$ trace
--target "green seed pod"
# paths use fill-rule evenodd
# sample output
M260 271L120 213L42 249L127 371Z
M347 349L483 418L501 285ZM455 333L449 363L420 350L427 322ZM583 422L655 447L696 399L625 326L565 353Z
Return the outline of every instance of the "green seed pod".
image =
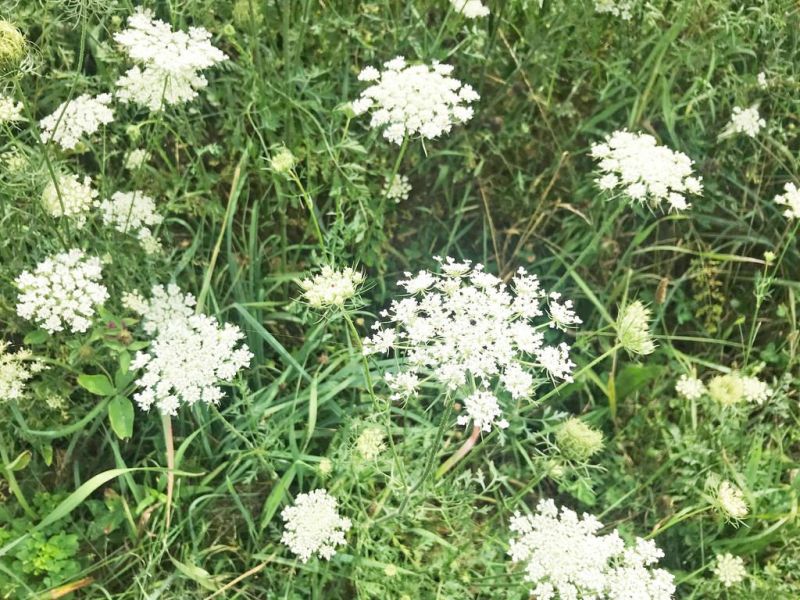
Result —
M556 433L556 445L564 457L575 462L584 462L603 448L603 436L601 432L590 427L577 418L573 417L564 422Z

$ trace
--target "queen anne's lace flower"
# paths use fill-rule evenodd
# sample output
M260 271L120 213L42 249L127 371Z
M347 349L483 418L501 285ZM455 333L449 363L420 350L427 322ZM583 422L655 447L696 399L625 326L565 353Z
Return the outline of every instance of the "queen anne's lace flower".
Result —
M535 515L523 516L518 513L512 518L510 528L518 536L511 539L509 553L513 561L525 563L526 579L535 586L531 593L539 600L592 598L598 600L629 600L633 599L668 600L675 591L672 575L653 566L664 554L653 542L638 538L634 545L627 547L616 530L606 535L597 535L603 525L592 515L584 514L582 519L572 510L562 507L560 511L552 500L540 500Z
M727 588L742 582L747 574L742 558L726 552L725 554L717 556L714 572L721 583Z
M386 437L383 431L377 427L368 427L360 434L356 441L356 449L361 458L367 461L374 461L386 448L384 441Z
M710 397L724 407L729 407L746 402L755 403L761 405L772 396L773 391L770 386L756 377L744 375L737 371L729 373L715 376L709 382L707 392Z
M511 290L500 279L483 271L483 266L449 259L440 260L441 274L422 271L399 283L410 296L392 302L388 310L382 311L386 324L375 323L373 335L364 341L365 354L384 354L392 350L405 359L401 371L420 377L432 377L451 391L461 390L463 397L471 396L475 416L467 405L467 411L482 429L487 423L500 423L499 415L475 417L496 413L486 395L473 395L477 390L490 391L500 400L501 392L515 399L531 397L537 384L547 377L570 380L574 364L569 358L569 347L565 344L550 346L545 342L544 331L556 324L562 327L581 322L565 302L558 302L559 310L553 310L553 297L542 289L537 278L521 268L512 280ZM400 374L391 374L386 379L396 395ZM545 316L537 326L531 321ZM538 368L538 379L533 378ZM551 312L548 320L545 310ZM409 385L404 391L413 391Z
M370 126L374 128L384 127L383 137L399 145L408 136L418 135L427 139L432 139L450 131L454 124L463 123L473 118L473 109L468 105L480 98L472 87L450 76L453 70L452 66L436 63L431 66L423 65L408 65L402 56L385 63L383 73L372 67L363 68L358 80L373 82L351 106L357 115L372 111Z
M311 306L318 309L336 307L340 308L344 306L345 302L354 297L358 291L358 287L364 282L364 274L349 267L336 271L332 266L324 265L320 272L312 277L301 280L299 284L304 291L303 296Z
M150 228L158 225L163 221L163 217L157 212L155 200L139 191L132 192L117 192L113 194L110 200L104 200L98 204L104 223L123 233L132 233L137 236L145 249L157 251L160 245L154 237Z
M110 123L115 119L112 109L108 106L112 99L111 95L106 93L94 97L84 94L62 104L50 115L39 121L42 129L41 139L46 142L51 139L65 149L74 149L84 134L93 134L103 125Z
M50 180L42 193L42 204L46 212L54 217L66 217L72 220L79 229L85 225L87 217L98 194L91 186L92 180L86 175L81 182L76 174L56 175L56 181Z
M465 17L471 19L488 16L490 13L489 8L479 0L449 0L454 9Z
M314 554L328 560L335 554L336 546L346 545L345 534L352 526L350 519L339 516L336 499L323 489L318 489L308 493L301 493L296 497L294 505L284 508L281 514L285 527L281 540L285 545L305 563Z
M685 195L696 195L702 192L701 179L693 175L691 159L684 154L659 145L654 137L646 134L623 131L612 132L602 143L592 145L591 155L599 161L599 168L601 175L596 181L601 190L617 190L623 194L632 202L641 204L646 202L654 208L666 202L670 209L681 210L690 208Z
M619 344L632 355L649 355L656 349L649 330L651 317L651 311L642 302L637 300L629 304L621 310L616 323L617 337Z
M696 400L703 396L706 392L705 386L701 380L694 377L690 377L685 374L682 374L676 383L675 390L678 395L687 400Z
M130 171L134 171L140 168L148 161L152 158L151 153L144 149L139 148L130 151L125 157L124 168Z
M502 417L502 412L496 396L490 392L478 390L464 399L464 404L465 414L461 414L457 420L457 424L467 426L471 421L474 427L480 428L482 431L490 432L493 425L503 430L509 426L508 421Z
M595 0L595 13L607 13L625 20L630 20L632 17L632 8L633 10L635 0Z
M717 504L722 513L726 516L732 519L742 519L748 514L749 510L742 491L736 486L729 481L725 480L720 483L717 492Z
M246 347L238 345L244 335L238 327L228 323L220 325L214 317L190 313L195 299L189 295L183 296L176 286L154 286L152 299L146 303L135 297L126 297L126 305L143 309L143 330L156 334L147 350L136 354L130 368L145 370L135 384L144 389L133 396L142 410L149 410L154 403L163 415L175 415L182 404L191 405L198 403L217 404L224 395L218 383L232 380L239 370L250 364L252 355Z
M384 185L383 190L384 197L397 203L407 200L412 189L407 176L397 173L391 181L387 180Z
M52 334L67 327L74 332L84 332L89 328L96 307L103 304L108 297L107 289L101 284L101 263L97 257L86 257L82 250L74 249L67 252L56 254L39 263L33 272L23 271L15 282L20 291L16 310L20 317L33 321Z
M210 43L211 33L201 27L191 27L188 32L173 31L169 24L154 18L152 11L139 9L128 18L128 28L114 35L115 40L136 64L117 80L117 97L126 102L133 102L154 111L162 110L164 106L185 103L197 96L197 90L206 87L207 81L200 71L213 66L227 59L226 55Z
M24 121L23 112L23 104L20 102L16 102L11 98L0 93L0 123L7 123L20 121Z
M731 119L727 129L730 134L742 133L750 137L754 138L762 128L766 127L766 121L760 117L757 106L754 105L746 109L737 106L733 108Z
M8 352L9 342L0 341L0 403L11 400L21 400L25 395L25 389L28 382L35 374L43 370L46 366L40 361L35 359L30 351L26 349L21 349L14 353Z
M800 189L792 183L787 182L784 187L784 194L780 194L775 196L774 200L776 204L787 207L783 214L787 219L796 219L800 218Z

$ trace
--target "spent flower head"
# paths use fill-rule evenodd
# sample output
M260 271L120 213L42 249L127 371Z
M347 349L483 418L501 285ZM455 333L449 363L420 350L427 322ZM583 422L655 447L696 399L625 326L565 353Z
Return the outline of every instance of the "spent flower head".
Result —
M282 174L288 173L295 167L297 160L293 153L289 149L284 146L281 146L272 154L269 160L270 167L275 173Z
M473 110L469 105L480 98L472 87L450 76L453 70L453 66L437 63L430 66L424 64L408 65L402 56L384 63L384 71L368 66L360 72L359 80L373 83L351 104L356 116L371 110L370 128L383 128L383 137L399 145L408 137L417 136L427 139L434 139L450 131L453 125L467 122L473 117Z
M201 27L192 27L187 31L173 31L170 25L154 17L150 10L138 9L128 20L128 27L114 35L115 40L132 60L136 64L117 80L117 97L124 102L132 102L153 111L160 111L167 105L183 104L195 98L199 90L207 87L207 81L201 71L228 59L227 55L210 43L211 33Z
M555 440L556 446L564 457L571 461L584 462L603 448L603 433L594 429L578 418L572 417L560 425L556 431Z
M76 174L58 174L55 180L50 179L43 191L41 200L44 210L53 217L67 217L80 229L84 226L97 196L98 192L92 188L92 181L90 177L84 176L82 182Z
M357 295L358 289L365 279L364 274L349 267L337 270L326 264L321 269L319 273L300 281L299 285L303 291L303 296L310 306L319 309L340 308L344 307L345 303Z
M544 336L548 330L575 325L581 322L567 301L561 301L558 294L548 294L541 286L537 277L520 268L508 286L495 276L485 272L482 265L437 258L440 264L439 272L422 271L399 282L408 296L392 301L388 309L381 312L384 322L373 325L373 334L364 341L364 353L369 354L386 354L393 351L402 360L400 373L387 374L386 379L396 398L403 391L413 393L421 379L431 378L464 398L470 397L466 412L481 429L491 422L501 427L505 424L491 397L476 392L490 392L498 401L509 395L514 399L531 398L537 384L550 379L570 380L574 363L570 360L568 344L549 345ZM413 378L401 378L401 374L411 374Z
M386 448L385 440L386 436L382 429L373 426L365 428L356 440L356 449L361 458L367 461L374 461Z
M51 140L57 143L64 149L74 149L80 141L84 134L89 135L94 133L103 125L110 123L114 120L114 112L109 106L113 98L109 94L105 93L94 97L84 94L63 103L51 114L40 121L40 126L42 130L41 137L42 141L47 142Z
M649 355L656 349L650 333L651 310L640 301L636 300L623 308L619 313L616 324L618 342L626 351L633 355Z
M693 174L691 159L684 154L659 145L652 135L621 130L608 135L603 143L594 144L591 149L592 156L597 160L600 173L596 180L598 187L605 191L618 191L632 203L642 204L647 203L653 208L666 204L670 210L684 210L691 207L685 196L701 194L702 190L701 180Z
M800 219L800 189L793 183L787 182L784 187L784 193L776 195L774 199L775 203L786 208L783 214L787 219Z
M329 560L336 552L336 546L346 545L345 534L352 526L350 519L340 516L337 507L337 500L324 489L318 489L308 493L301 493L295 499L294 505L284 508L281 514L285 524L281 540L304 564L315 554L322 558Z
M82 250L74 249L69 251L53 255L40 262L33 271L23 271L15 281L19 294L16 308L18 316L34 322L51 334L68 328L73 332L84 332L90 327L97 306L102 305L108 297L108 291L101 282L101 263L97 257L87 257Z
M25 38L15 25L4 19L0 19L0 72L6 72L17 68L26 56L27 50Z
M526 572L525 579L533 585L532 594L538 600L570 599L587 598L617 600L645 599L652 600L669 600L676 589L672 577L667 571L653 567L664 554L652 541L637 538L634 544L627 546L617 531L604 535L597 534L604 526L592 515L584 514L582 518L566 507L558 509L552 500L544 499L539 502L536 512L530 516L523 516L517 512L511 520L510 529L516 536L511 539L509 553L513 562L523 563Z
M747 574L744 564L744 560L740 557L728 553L716 556L716 563L714 568L714 572L720 582L727 588L742 582L745 578Z

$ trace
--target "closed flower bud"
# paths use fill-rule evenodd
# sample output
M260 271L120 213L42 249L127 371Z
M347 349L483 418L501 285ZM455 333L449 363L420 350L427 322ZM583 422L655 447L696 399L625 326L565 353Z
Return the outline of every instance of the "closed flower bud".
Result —
M323 477L327 477L332 473L333 469L333 464L331 460L327 457L323 457L320 461L318 467L318 471Z
M26 40L20 31L11 23L4 20L0 20L0 70L5 71L9 71L18 67L26 55Z
M645 355L650 354L656 349L649 330L651 311L642 302L637 300L628 305L620 311L616 325L618 342L625 350L634 355Z
M564 422L556 433L556 445L564 457L573 461L584 462L603 448L603 436L601 432L590 427L579 419L573 417Z
M251 25L258 26L264 22L264 17L261 0L237 0L234 5L232 15L235 26L243 30L249 29Z
M285 174L292 170L296 163L296 158L290 150L286 147L282 147L274 153L270 159L270 168L275 172L281 174Z

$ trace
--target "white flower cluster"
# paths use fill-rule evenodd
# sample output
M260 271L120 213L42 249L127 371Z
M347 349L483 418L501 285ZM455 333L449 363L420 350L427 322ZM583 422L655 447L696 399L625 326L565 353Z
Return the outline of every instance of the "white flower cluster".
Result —
M39 263L33 272L23 271L18 277L15 282L20 291L16 308L18 316L33 321L50 333L63 331L66 325L73 332L84 332L89 328L96 307L103 304L108 297L107 289L101 282L101 263L97 257L86 257L82 250L75 249L51 256Z
M137 354L131 364L131 369L145 369L135 384L144 389L133 396L142 410L148 411L154 403L163 415L175 415L182 404L191 405L198 403L217 404L224 394L218 383L232 380L239 370L250 363L252 355L246 347L238 345L244 335L237 326L230 324L220 325L214 317L193 314L194 297L182 295L176 285L153 287L151 300L147 303L140 297L131 294L125 298L126 306L142 311L144 331L156 334L148 349Z
M140 168L148 161L152 158L151 153L144 149L138 148L126 153L124 164L124 168L129 171L134 171Z
M718 487L716 494L716 498L718 507L725 516L736 520L743 519L750 512L741 489L727 480L723 480Z
M727 588L742 582L745 578L747 573L742 558L728 553L716 557L714 572L721 583Z
M113 226L117 231L124 233L130 232L136 235L146 252L150 254L157 252L160 248L160 243L153 234L151 228L158 225L163 221L163 217L157 212L155 200L139 191L132 192L117 192L113 194L110 200L104 200L98 204L105 225Z
M729 373L716 375L710 379L707 386L698 378L682 375L676 383L676 393L681 397L688 400L696 400L706 395L723 407L729 407L745 403L750 403L762 405L773 395L773 390L767 383L754 376L745 375L737 371L732 371Z
M63 149L74 149L84 134L93 134L103 125L110 123L114 120L113 110L108 106L112 100L112 95L105 93L94 97L84 94L62 104L50 115L40 121L42 132L41 137L44 142L52 140L59 144Z
M311 306L318 309L336 307L340 308L344 306L345 302L356 295L359 287L365 279L363 274L349 267L337 270L328 265L324 265L318 274L300 281L299 285L304 291L303 296Z
M597 180L597 184L601 190L619 190L633 202L643 203L647 202L655 208L665 201L673 210L684 210L690 207L685 194L697 195L702 192L702 183L700 178L693 175L691 159L684 154L659 145L653 136L621 130L608 135L603 143L594 144L591 149L592 156L599 161L599 168L601 175Z
M635 0L595 0L595 13L607 13L620 18L623 20L630 20L632 17L632 10L635 4Z
M318 489L308 493L301 493L296 497L294 505L284 508L281 514L285 526L281 541L305 563L314 554L329 560L336 552L336 546L346 545L345 534L352 526L350 519L340 516L337 509L337 500L324 489Z
M360 81L375 82L362 92L359 98L351 104L354 112L359 115L372 110L370 126L374 128L384 127L383 137L399 145L408 136L418 135L427 139L433 139L450 131L453 125L466 122L473 117L473 109L468 105L480 98L471 86L451 77L453 66L437 63L430 66L424 64L408 65L402 56L385 63L383 72L373 67L365 67L358 76Z
M732 134L742 133L754 139L759 131L766 126L766 121L760 117L757 106L754 105L746 109L736 106L733 109L731 120L727 129Z
M8 352L9 343L2 341L0 345L0 402L12 400L18 400L24 397L26 384L34 375L45 368L45 364L35 359L29 350L21 349L14 353Z
M402 201L408 200L412 187L407 176L398 173L391 181L387 180L384 185L383 190L383 196L388 199L398 203Z
M489 8L479 0L449 0L454 9L468 19L473 19L488 16L490 13Z
M464 399L464 405L465 413L460 415L457 420L457 424L466 426L472 421L473 427L477 427L486 432L490 432L493 426L502 429L506 429L509 425L508 421L502 417L502 412L497 397L491 392L480 390L476 390L475 392Z
M152 111L162 110L165 105L173 105L188 102L197 96L197 90L206 87L207 81L200 71L228 59L225 54L210 43L211 33L201 27L192 27L186 32L173 30L169 24L154 18L151 11L139 9L128 18L128 28L114 35L115 40L136 64L117 80L117 97L124 102L133 102Z
M15 102L12 98L2 94L0 94L0 123L7 123L16 122L24 120L23 114L23 104L20 102Z
M80 229L85 225L87 217L98 194L92 187L92 179L85 175L81 182L77 174L57 175L57 181L50 180L42 193L41 201L46 212L53 217L69 217Z
M558 293L547 294L541 287L537 277L520 268L510 284L514 293L498 278L483 271L483 265L438 258L442 273L421 272L398 283L410 296L392 302L389 309L381 312L387 323L373 325L374 333L364 341L364 353L384 354L392 350L406 359L402 373L386 375L386 381L396 397L409 395L415 391L418 378L432 372L433 377L452 392L473 383L485 392L502 389L515 399L531 397L537 382L532 374L536 369L554 379L570 380L574 364L569 357L569 347L564 342L556 346L546 345L543 330L549 328L564 328L582 322L573 311L571 301L561 301ZM488 422L503 425L493 400L484 394L475 394L466 405L468 413L472 413L476 425L484 428ZM547 313L549 317L536 326L531 321Z
M692 401L700 398L707 393L706 387L700 379L682 374L676 383L675 389L677 394L684 399Z
M800 189L792 183L787 182L784 187L784 194L776 195L774 199L775 203L781 206L785 206L784 216L789 219L796 219L800 218Z
M584 514L582 519L572 510L562 507L560 511L552 500L543 500L539 502L534 516L523 516L518 513L511 519L510 529L518 535L510 541L509 553L513 561L525 563L526 580L534 584L533 594L537 600L592 598L596 600L630 600L634 599L667 600L672 597L675 589L672 576L665 570L652 567L664 553L653 542L638 538L634 545L627 547L617 531L602 536L597 533L604 526L593 515Z

